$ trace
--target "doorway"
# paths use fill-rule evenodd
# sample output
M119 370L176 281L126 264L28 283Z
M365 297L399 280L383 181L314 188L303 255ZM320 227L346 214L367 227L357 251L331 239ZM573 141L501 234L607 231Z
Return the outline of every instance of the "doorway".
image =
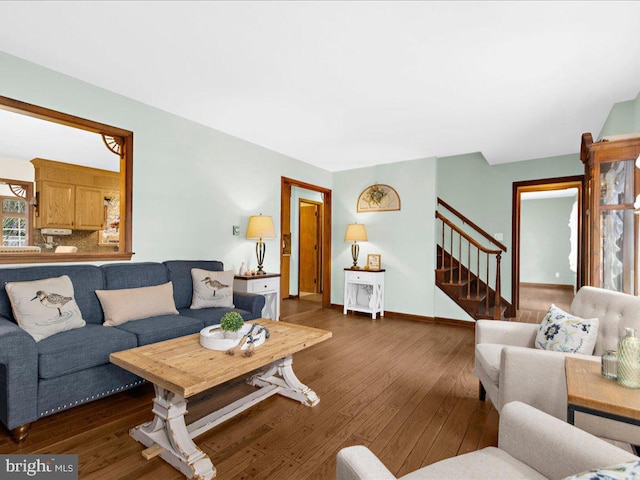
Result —
M298 259L298 290L300 297L307 296L312 296L323 292L319 280L321 278L322 250L320 247L322 235L322 203L300 198L298 212L299 212Z
M283 242L281 248L281 299L298 298L301 291L312 293L320 298L322 307L330 307L331 279L331 207L332 203L331 190L282 176L281 181L281 225ZM301 230L303 220L306 224L316 222L310 232ZM307 191L316 196L313 200L308 198ZM307 245L315 246L312 254ZM302 268L303 263L307 266L312 265L312 268ZM300 240L304 234L305 241ZM292 228L296 234L292 236ZM308 239L315 238L315 242ZM311 285L307 282L311 278ZM306 282L302 286L301 281Z
M554 303L561 308L568 309L575 291L583 285L582 233L583 187L583 175L518 182L513 183L513 219L512 242L513 250L512 273L512 303L517 313L516 320L539 323L551 304Z

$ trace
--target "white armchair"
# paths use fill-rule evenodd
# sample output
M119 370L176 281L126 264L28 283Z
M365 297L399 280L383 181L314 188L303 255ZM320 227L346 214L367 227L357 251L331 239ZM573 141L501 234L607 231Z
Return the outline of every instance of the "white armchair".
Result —
M533 345L539 325L501 321L479 320L476 325L475 367L474 374L480 381L480 398L484 400L485 393L500 413L503 406L512 401L521 401L560 419L566 420L567 410L567 396L564 360L568 354L537 349ZM640 329L640 298L634 296L592 287L583 287L577 292L569 312L583 318L599 318L598 336L592 360L599 363L600 356L608 350L616 349L619 338L624 332L625 326ZM597 436L640 445L640 428L576 412L575 424Z
M520 402L513 402L503 407L500 417L498 447L491 447L438 462L401 477L403 480L436 479L498 480L503 479L558 479L589 470L637 460L637 457L581 430ZM363 446L354 446L342 449L337 455L336 480L392 480L396 478L369 449Z

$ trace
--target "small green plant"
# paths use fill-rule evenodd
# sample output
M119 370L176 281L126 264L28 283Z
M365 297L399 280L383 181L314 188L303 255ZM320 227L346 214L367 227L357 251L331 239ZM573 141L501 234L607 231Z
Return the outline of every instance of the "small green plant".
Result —
M220 323L222 330L232 332L236 332L241 329L244 324L244 321L241 315L237 312L227 312L222 318Z

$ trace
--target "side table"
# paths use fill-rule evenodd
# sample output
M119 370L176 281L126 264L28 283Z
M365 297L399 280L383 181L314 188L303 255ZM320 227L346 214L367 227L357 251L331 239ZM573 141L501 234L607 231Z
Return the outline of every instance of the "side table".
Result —
M372 319L376 318L378 312L382 318L384 315L384 296L385 270L366 270L350 268L345 268L344 297L344 308L343 313L346 315L348 310L357 311L371 314ZM363 288L366 290L367 304L358 303L358 294Z
M600 373L600 363L586 359L571 357L566 357L565 366L567 385L567 422L573 425L575 421L575 412L581 412L633 425L640 426L640 390L623 387L614 381L603 377ZM634 450L638 455L638 447L633 445Z
M245 276L236 275L234 278L234 290L244 292L260 294L265 296L265 305L262 311L262 317L275 320L279 320L280 312L280 274L276 273L268 273L263 275Z

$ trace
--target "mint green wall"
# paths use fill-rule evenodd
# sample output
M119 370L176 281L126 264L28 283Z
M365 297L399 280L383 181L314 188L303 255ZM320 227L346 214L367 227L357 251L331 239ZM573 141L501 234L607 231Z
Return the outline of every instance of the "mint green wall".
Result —
M20 100L107 124L134 131L134 172L133 235L134 261L160 261L168 259L221 259L227 268L237 270L243 260L252 268L256 267L255 242L244 239L249 216L260 213L273 216L277 235L280 236L280 177L285 176L331 189L332 176L329 172L248 142L53 71L0 52L0 95ZM265 268L269 271L279 271L279 240L267 242ZM232 225L241 225L241 236L232 236Z
M453 207L462 212L471 220L491 234L502 233L504 237L503 244L507 245L508 252L502 255L502 296L510 301L511 297L511 275L512 195L513 182L538 179L578 175L583 174L583 167L578 153L569 155L524 161L492 166L488 164L481 153L474 153L462 155L438 158L437 163L437 195ZM436 315L441 317L467 319L466 314L444 300L444 296L437 291L436 296Z
M599 135L596 137L594 132L594 141L608 135L614 135L640 132L640 93L635 98L635 99L614 104L605 122Z
M521 204L521 225L520 282L532 283L576 285L576 274L570 269L571 233L569 223L572 207L576 200L576 196L556 198L523 200Z
M382 268L386 269L385 278L386 286L385 309L391 311L433 317L434 279L434 222L436 179L436 158L427 158L337 172L333 176L333 238L332 303L343 305L344 268L351 266L350 242L343 242L347 224L357 222L366 226L369 241L360 244L359 266L363 267L366 263L366 256L370 253L381 254ZM401 210L392 212L356 213L356 202L359 195L365 188L376 183L388 184L397 191L401 200Z

